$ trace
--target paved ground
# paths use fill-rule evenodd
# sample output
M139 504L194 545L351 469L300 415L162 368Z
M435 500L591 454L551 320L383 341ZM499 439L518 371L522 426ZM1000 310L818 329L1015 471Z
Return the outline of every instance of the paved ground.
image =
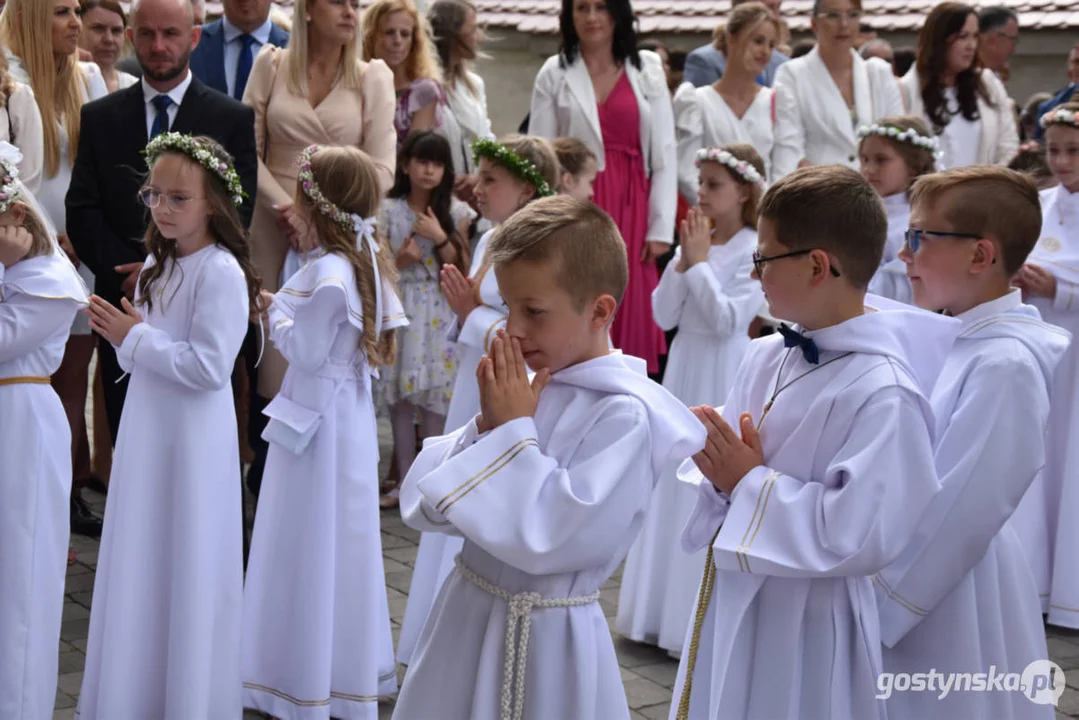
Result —
M72 720L80 688L85 655L94 573L97 561L98 541L74 535L71 543L78 554L78 561L69 568L60 647L59 682L54 720ZM615 641L632 718L667 718L678 663L659 650L631 642L615 635ZM395 643L403 616L420 534L403 524L397 512L382 512L382 536L388 597ZM1079 633L1048 628L1049 655L1066 671L1067 687L1058 706L1057 718L1079 718ZM613 629L621 575L620 569L602 589L600 603ZM103 511L104 497L87 491L86 497L99 512ZM384 459L389 456L388 428L383 427L380 433ZM393 704L380 705L380 718L390 718ZM249 713L244 718L260 718L259 714ZM152 720L118 718L114 720Z

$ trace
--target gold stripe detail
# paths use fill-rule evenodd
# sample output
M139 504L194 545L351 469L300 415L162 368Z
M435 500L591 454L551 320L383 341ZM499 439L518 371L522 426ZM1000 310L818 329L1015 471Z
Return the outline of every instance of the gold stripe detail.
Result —
M1050 608L1061 610L1067 612L1075 613L1079 613L1079 608L1075 608L1056 604L1050 604Z
M748 549L747 541L751 543L750 534L759 513L763 512L762 502L766 502L766 493L769 483L779 474L773 471L765 479L758 497L756 505L741 542L735 552L736 558L738 561L741 572L751 572L748 565L748 557L744 557L743 549Z
M276 293L303 298L311 297L318 288L328 285L333 285L338 287L345 292L346 300L346 309L349 314L357 320L362 321L363 317L362 312L355 311L348 301L348 289L343 279L335 277L329 277L322 280L315 284L313 288L309 291L303 291L286 288L279 289Z
M330 705L330 697L323 700L301 700L282 691L263 685L244 681L243 686L248 689L264 692L284 700L294 705L302 707L323 707Z
M765 480L761 493L764 499L760 509L760 514L757 520L756 528L748 541L741 550L743 556L745 567L745 572L751 573L747 551L749 550L761 528L766 511L767 505L780 473L772 472Z
M147 333L145 329L139 336L136 341L135 345L132 350L131 358L133 364L135 360L135 354L143 339Z
M450 507L504 467L521 452L530 446L538 447L538 441L534 438L526 438L518 441L478 473L474 475L448 494L435 506L435 510L444 516Z
M36 294L28 292L20 286L12 282L5 281L3 284L16 290L20 293L29 297L33 297L41 299L54 300L69 300L74 302L79 305L89 305L88 301L69 296L57 296Z
M50 384L51 381L49 377L39 376L13 376L15 377L0 378L0 386L23 384Z
M873 583L880 586L888 597L912 613L920 617L928 616L929 612L901 595L892 588L883 578L880 574L873 575Z
M448 521L440 521L431 517L427 510L427 507L425 501L421 500L420 505L420 510L425 519L433 525L438 526L448 526L452 524Z
M995 316L982 321L977 322L962 332L958 337L963 338L968 338L973 334L991 325L999 323L1012 323L1036 325L1061 335L1067 335L1067 332L1053 325L1040 320L1023 316L1015 315L1007 316Z

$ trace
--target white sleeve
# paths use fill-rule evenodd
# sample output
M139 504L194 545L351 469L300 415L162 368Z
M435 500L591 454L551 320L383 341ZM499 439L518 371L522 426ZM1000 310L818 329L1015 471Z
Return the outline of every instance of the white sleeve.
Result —
M778 68L774 85L775 117L774 134L775 140L772 152L772 169L773 179L777 180L794 171L806 155L805 145L806 141L795 81L788 62Z
M896 562L881 571L876 582L883 643L891 648L926 617L984 557L991 543L1007 522L1045 462L1044 438L1049 412L1049 396L1042 374L1032 363L1016 363L1010 358L993 358L967 376L958 403L937 446L937 467L942 487L924 515L913 540Z
M742 478L732 495L731 505L713 547L717 569L777 576L806 578L872 575L893 561L910 541L920 516L939 487L936 478L931 438L920 400L911 392L893 386L874 393L855 413L849 429L844 429L845 439L825 471L827 484L794 477L761 465Z
M460 329L456 338L457 342L477 348L486 353L492 340L499 329L505 327L506 313L483 304L473 309L466 318Z
M711 266L706 262L701 262L688 269L684 274L692 301L701 309L711 328L718 334L725 337L732 337L739 333L745 334L764 301L764 296L759 281L750 277L752 262L748 255L740 265L733 278L724 285L719 282Z
M530 135L551 139L558 137L558 131L555 107L555 99L556 85L553 72L549 68L550 58L539 71L535 79L531 97L529 124L528 130Z
M29 296L19 293L13 293L0 302L0 363L5 363L26 355L38 349L47 341L65 328L69 328L78 310L74 302L62 299L47 299Z
M699 173L696 164L696 154L703 146L704 123L701 105L695 92L683 102L679 104L676 125L678 168L678 191L690 202L696 204L699 185Z
M1076 302L1076 296L1079 291L1079 285L1072 281L1061 277L1057 274L1056 279L1057 284L1055 297L1051 300L1054 310L1066 312L1068 311L1079 310L1079 302Z
M532 418L521 418L502 425L416 481L427 503L454 525L460 533L498 559L529 574L542 575L569 572L606 564L625 543L626 536L648 507L654 483L651 461L651 432L643 409L636 400L621 398L612 403L586 432L572 458L563 466L539 448L537 430Z
M133 327L117 351L117 357L123 369L144 368L192 389L205 391L221 389L230 383L233 368L247 330L249 315L249 302L246 281L241 269L234 263L214 258L200 279L187 281L201 283L195 291L193 313L188 341L174 341L167 333L144 322Z
M298 306L294 318L289 318L273 303L269 310L270 338L278 350L290 364L310 373L323 365L337 337L341 324L348 322L345 295L337 288L327 286L317 290L310 300Z
M673 243L675 220L677 211L678 187L678 163L673 112L671 99L664 82L662 92L649 98L652 112L650 133L660 135L662 160L661 167L657 167L654 157L649 196L649 216L646 240L650 242L661 242L669 245ZM650 144L654 149L655 143L650 140Z
M7 112L10 125L10 137L23 155L23 160L19 164L20 175L24 184L32 193L36 193L40 188L44 163L43 126L40 112L30 87L17 82L8 100Z
M682 249L680 245L675 251L674 255L666 267L657 286L652 294L652 306L655 322L664 330L670 330L676 328L680 323L684 305L688 297L689 291L685 278L685 274L676 270L681 258Z

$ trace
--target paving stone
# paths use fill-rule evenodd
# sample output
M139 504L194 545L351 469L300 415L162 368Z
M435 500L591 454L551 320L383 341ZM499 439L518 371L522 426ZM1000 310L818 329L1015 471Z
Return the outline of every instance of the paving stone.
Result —
M668 720L670 709L670 702L666 702L641 708L636 711L649 720Z
M1068 687L1066 687L1057 704L1057 709L1066 715L1079 716L1079 690Z
M58 690L56 696L54 706L54 710L73 709L77 706L77 702L74 697L64 692Z
M624 638L616 636L614 640L615 646L619 659L620 665L632 669L639 666L653 664L663 661L665 655L663 651L657 648L633 642Z
M75 716L75 707L56 710L53 715L53 720L74 720Z
M633 709L649 706L664 702L670 702L671 696L671 691L645 678L638 678L625 681L624 685L629 706Z
M417 550L416 546L403 547L391 549L384 552L383 555L406 565L410 568L414 566Z
M79 671L74 673L60 674L58 680L58 690L76 698L80 691L83 677L83 672Z
M83 670L86 658L86 654L73 650L69 652L63 652L59 654L59 667L58 672L62 675L70 673L79 672Z
M388 575L391 573L406 573L411 577L412 568L391 558L385 557L383 557L384 572ZM388 536L383 535L384 538Z
M63 619L67 620L88 619L90 615L89 609L81 604L78 604L72 601L73 602L65 602L63 610Z
M633 671L637 674L650 680L668 689L672 689L676 681L678 666L675 660L671 659L660 663L649 665L634 667Z
M415 547L417 543L402 537L388 533L383 533L381 537L383 550L385 550L403 547Z
M69 642L73 642L77 640L88 638L89 617L72 620L63 620L61 628L61 638Z

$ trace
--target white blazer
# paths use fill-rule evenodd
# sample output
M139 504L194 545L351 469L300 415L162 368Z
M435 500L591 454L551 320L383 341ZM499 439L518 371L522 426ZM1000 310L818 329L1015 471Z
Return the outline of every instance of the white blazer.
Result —
M446 85L447 101L447 112L443 112L443 120L436 131L447 139L450 146L454 165L454 172L459 175L475 172L475 162L471 147L472 141L478 138L494 138L487 108L484 82L476 73L466 72L468 79L476 89L475 95L463 83L459 83L452 90Z
M642 157L651 181L649 204L647 241L672 243L677 203L677 163L673 109L660 57L651 51L640 51L641 69L636 68L629 62L625 62L625 71L638 103ZM548 58L536 76L532 95L529 133L547 138L574 137L582 141L597 157L600 171L605 167L605 155L596 99L591 79L583 60L579 56L565 68L560 66L559 54Z
M776 95L775 144L772 156L772 175L777 180L795 170L803 159L814 165L839 164L858 169L858 142L850 111L816 48L806 55L783 64L777 72L774 87ZM903 115L903 107L899 87L890 65L877 58L865 60L852 50L855 109L859 125L869 124L885 117Z
M994 106L990 106L979 94L977 102L981 123L978 157L978 164L1007 165L1017 154L1019 145L1018 130L1014 118L1011 100L999 78L990 69L983 69L981 79ZM912 67L900 81L903 101L908 114L922 118L932 131L934 123L926 114L921 92L920 80L916 68Z

